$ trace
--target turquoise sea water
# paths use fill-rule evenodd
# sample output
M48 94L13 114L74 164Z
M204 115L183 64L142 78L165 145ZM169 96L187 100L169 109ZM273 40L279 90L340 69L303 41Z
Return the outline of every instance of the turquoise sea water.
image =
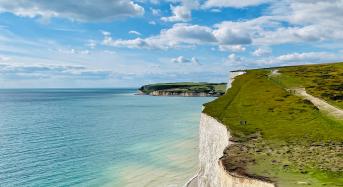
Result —
M197 170L197 153L198 126L201 108L202 104L211 100L213 98L165 97L136 96L134 89L20 89L18 90L0 90L0 186L140 186L182 186Z

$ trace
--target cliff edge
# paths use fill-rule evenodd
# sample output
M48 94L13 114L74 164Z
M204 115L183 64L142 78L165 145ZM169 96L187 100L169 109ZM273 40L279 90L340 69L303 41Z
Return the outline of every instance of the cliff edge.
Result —
M197 184L196 186L203 187L266 187L274 187L274 184L240 175L236 173L232 173L227 171L224 167L222 163L223 152L227 146L233 143L229 142L230 134L226 127L215 119L203 113L201 115L200 129L199 156L200 169L198 174L195 179Z
M312 100L293 90L300 88L338 110L342 110L343 104L342 90L343 74L343 63L299 66L246 70L244 74L235 71L228 84L229 88L225 94L211 102L205 104L201 118L200 129L200 170L197 176L188 185L193 186L227 187L253 186L278 186L282 187L325 186L335 187L343 185L343 120L332 115Z
M240 175L236 173L231 173L227 171L223 165L221 158L223 157L223 152L229 145L234 143L229 141L230 137L230 132L228 131L226 126L219 122L214 118L204 113L201 113L199 132L199 170L196 176L191 179L186 185L186 187L274 187L275 185L271 183L255 179ZM229 77L229 80L227 85L227 89L231 88L231 83L234 81L235 77L241 75L245 73L243 70L238 72L232 72Z

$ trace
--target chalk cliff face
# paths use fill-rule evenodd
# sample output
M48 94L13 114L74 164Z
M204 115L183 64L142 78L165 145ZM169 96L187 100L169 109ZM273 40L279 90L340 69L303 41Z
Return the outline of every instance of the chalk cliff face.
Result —
M226 127L222 124L212 117L204 113L201 114L199 133L199 162L200 168L198 174L193 178L185 185L188 187L275 187L274 184L242 176L226 171L223 166L221 160L225 148L230 145L229 138L230 138L230 134ZM233 82L235 77L245 73L242 71L238 72L231 72L228 83L228 90L231 86L232 81Z
M220 123L215 119L203 113L202 112L200 125L199 156L200 169L198 175L192 180L197 180L197 182L193 182L193 186L206 187L274 187L274 184L234 174L227 171L223 167L220 159L223 155L223 150L230 144L229 139L230 135L225 126Z
M199 134L200 134L199 141L199 160L200 168L198 176L198 186L202 186L205 187L210 186L217 187L222 186L222 174L221 170L223 169L219 164L219 160L223 155L223 150L228 146L229 142L229 134L225 126L221 124L211 117L203 113L201 115Z
M228 83L227 84L227 88L226 89L232 88L231 87L233 80L234 82L235 77L236 77L245 73L244 71L236 71L234 72L230 72L229 77Z

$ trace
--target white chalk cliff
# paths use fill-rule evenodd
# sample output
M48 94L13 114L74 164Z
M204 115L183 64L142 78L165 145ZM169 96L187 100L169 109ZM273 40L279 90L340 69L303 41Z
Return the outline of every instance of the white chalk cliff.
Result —
M220 159L223 155L224 149L230 144L229 140L230 134L226 127L215 119L209 116L202 112L201 117L199 131L199 164L200 168L198 174L185 185L188 187L253 187L274 187L274 184L250 178L243 176L239 176L235 174L229 172L225 170ZM231 87L231 83L235 77L244 73L235 73L230 78L228 86Z

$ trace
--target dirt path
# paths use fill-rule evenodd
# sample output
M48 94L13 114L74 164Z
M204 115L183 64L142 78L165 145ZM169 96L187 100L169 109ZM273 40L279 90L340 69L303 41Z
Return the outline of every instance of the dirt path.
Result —
M304 88L298 88L294 89L291 89L294 91L295 95L297 95L309 100L310 101L323 112L328 114L329 115L339 119L343 119L343 110L340 109L330 104L323 100L308 94Z
M274 69L273 71L272 69L270 76L276 76L281 74L281 72L280 74L278 69Z
M319 98L315 97L311 95L306 92L305 88L296 88L292 89L286 89L289 91L294 94L310 101L317 107L319 108L319 110L329 115L341 120L343 119L343 110L336 107ZM280 75L278 69L273 69L275 70L272 70L269 76L276 76Z

